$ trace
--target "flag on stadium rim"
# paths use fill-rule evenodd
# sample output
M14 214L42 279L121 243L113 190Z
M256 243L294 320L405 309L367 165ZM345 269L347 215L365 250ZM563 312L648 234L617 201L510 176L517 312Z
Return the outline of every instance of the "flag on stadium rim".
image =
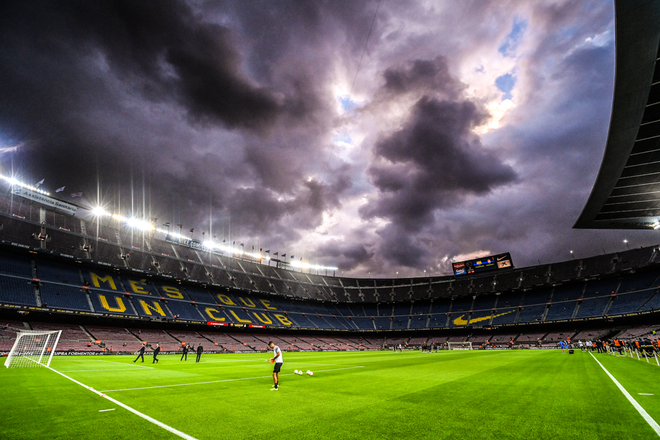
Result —
M64 191L65 187L66 186L63 186L57 189L56 190L57 193L62 192Z
M183 226L183 224L177 224L177 225L181 230Z
M194 228L191 228L190 231L192 234L194 232Z
M278 256L279 254L279 252L275 252L274 255L274 256Z
M167 222L162 225L169 228L170 226L170 222Z
M266 252L264 253L270 254L270 249L267 250L263 252Z
M282 256L284 259L286 257L286 253L283 253Z
M45 178L41 180L35 184L35 187L38 188L39 186L44 184L45 180Z
M72 193L71 196L72 198L81 197L82 197L83 193L84 192L75 192L77 193Z

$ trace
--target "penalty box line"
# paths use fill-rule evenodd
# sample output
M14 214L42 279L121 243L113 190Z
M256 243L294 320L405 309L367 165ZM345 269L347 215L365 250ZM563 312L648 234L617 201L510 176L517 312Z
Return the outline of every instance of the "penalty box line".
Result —
M186 440L197 440L196 438L182 432L151 417L102 393L56 370L51 367L45 367L52 371L89 390L115 404L154 424Z
M129 388L125 389L103 390L103 393L126 391L132 391L150 389L165 388L186 386L210 384L237 381L271 378L271 374L266 376L262 376L239 378L229 379L210 381L190 383L179 384L163 385L144 387ZM325 372L343 370L360 368L364 368L364 366L350 366L352 367L339 368L333 369L319 370L316 372ZM296 375L294 373L279 374L285 376Z
M641 406L613 376L609 372L595 357L591 352L589 353L592 357L600 366L620 390L628 400L656 433L660 436L660 426Z

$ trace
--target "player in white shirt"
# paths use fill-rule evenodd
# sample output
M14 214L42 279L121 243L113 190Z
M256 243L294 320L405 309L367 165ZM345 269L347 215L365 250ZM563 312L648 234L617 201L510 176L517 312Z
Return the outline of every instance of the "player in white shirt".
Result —
M279 347L274 344L271 340L268 344L269 348L273 350L273 357L270 361L274 363L273 376L274 384L272 390L278 391L279 387L279 373L281 369L283 362L282 353Z

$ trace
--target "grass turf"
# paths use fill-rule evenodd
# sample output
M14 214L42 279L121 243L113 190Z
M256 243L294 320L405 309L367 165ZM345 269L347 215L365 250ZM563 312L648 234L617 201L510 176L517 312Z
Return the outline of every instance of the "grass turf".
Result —
M133 356L73 357L54 357L51 367L157 420L198 439L251 439L280 438L303 439L367 439L372 438L461 439L645 439L658 437L591 356L587 353L563 354L557 350L510 351L454 351L434 353L406 352L285 353L279 391L270 391L272 367L265 354L203 355L201 363L179 361L179 356L160 355L160 364L132 362ZM1 369L0 438L22 439L125 438L176 439L175 435L51 371L41 368ZM660 420L660 385L657 380L660 367L641 361L596 353L597 358L655 420ZM314 377L293 375L293 369L313 370Z

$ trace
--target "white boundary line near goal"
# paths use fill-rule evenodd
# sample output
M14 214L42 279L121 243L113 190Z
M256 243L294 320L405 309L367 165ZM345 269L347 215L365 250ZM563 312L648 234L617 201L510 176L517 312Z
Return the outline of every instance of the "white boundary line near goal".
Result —
M259 379L272 378L272 375L268 375L266 376L262 376L239 378L210 381L189 383L165 385L131 388L124 389L104 390L100 392L104 392L102 393L125 391L132 391L150 389L165 388L186 386L210 384L228 382L238 381ZM343 370L360 368L364 368L364 366L350 366L352 367L339 368L333 369L319 370L316 372L323 372ZM286 376L295 375L295 373L288 373L284 374L280 374L280 376Z
M591 352L589 353L592 357L612 380L624 395L640 414L657 434L660 436L660 426L638 403L625 389L609 372L596 358Z
M186 440L197 440L196 438L182 432L153 418L130 407L88 386L50 367L45 367L52 371L87 389L117 405L156 425Z

